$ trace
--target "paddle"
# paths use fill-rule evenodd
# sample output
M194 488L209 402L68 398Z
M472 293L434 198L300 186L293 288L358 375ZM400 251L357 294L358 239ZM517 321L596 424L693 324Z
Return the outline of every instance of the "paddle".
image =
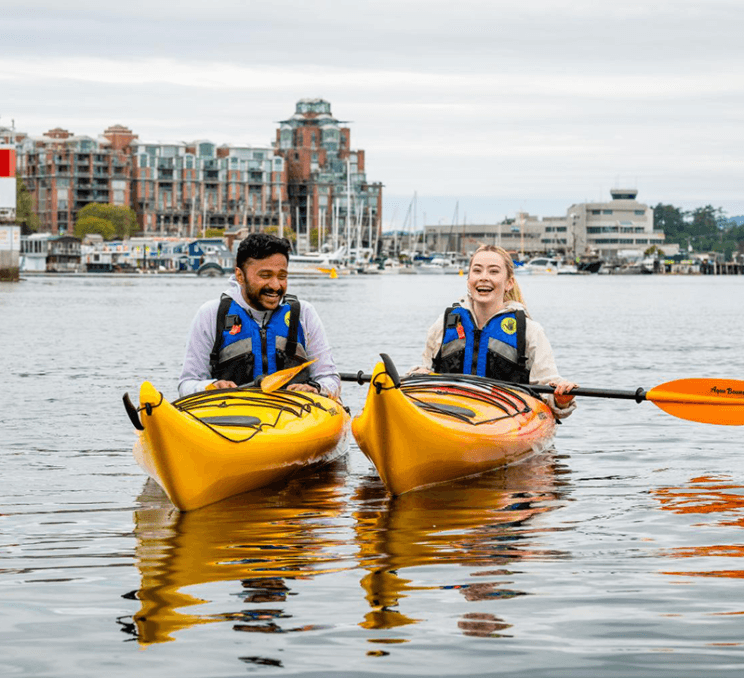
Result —
M272 393L288 383L307 367L316 361L317 358L299 365L276 372L266 376L260 377L252 382L239 385L238 388L246 388L260 386L263 393ZM216 390L213 383L206 386L204 390Z
M714 379L692 378L672 381L661 384L647 391L640 388L635 391L628 391L585 388L579 387L571 391L571 395L577 396L634 400L639 403L645 400L651 402L664 411L678 418L704 423L724 425L744 425L744 381L727 379ZM524 385L500 382L470 375L443 375L433 374L404 376L401 381L431 378L482 384L502 385L509 387L526 388L537 393L554 393L554 386L536 384ZM356 373L341 373L340 378L344 381L353 381L360 384L371 381L371 376L360 371ZM390 377L396 382L397 373ZM386 369L389 361L385 361Z
M259 384L263 393L271 393L279 389L290 382L290 381L307 367L318 360L314 359L302 364L273 373L260 379Z

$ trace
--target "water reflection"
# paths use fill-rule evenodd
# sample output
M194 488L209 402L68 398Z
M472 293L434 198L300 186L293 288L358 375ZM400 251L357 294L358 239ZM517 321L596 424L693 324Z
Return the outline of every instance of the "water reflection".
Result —
M551 528L539 522L539 516L564 504L560 475L566 471L555 455L548 451L518 465L477 477L391 498L377 476L357 478L354 488L346 486L350 479L344 459L316 474L283 486L244 494L192 512L177 513L155 483L148 483L139 499L141 506L135 513L136 556L141 578L140 588L128 596L140 600L140 610L129 620L121 620L122 628L142 645L175 640L177 632L196 625L227 621L235 632L261 634L295 633L330 628L313 623L314 610L290 597L298 595L296 581L360 567L360 582L369 608L358 626L371 631L398 629L424 620L401 611L401 601L409 596L431 591L456 590L467 602L496 602L525 594L514 585L516 563L529 559L557 559L566 554L540 548L540 534ZM507 635L510 623L489 611L466 611L456 623L464 635L495 637ZM233 595L243 603L238 610L215 609L207 584L232 581ZM438 578L446 572L447 581L420 579L420 568L429 566ZM407 642L403 636L371 637L369 642L391 644ZM269 657L241 657L242 661L266 665L279 660ZM292 622L296 613L310 616L310 623Z
M149 481L139 499L142 507L135 512L136 558L141 577L140 589L133 595L140 600L141 608L125 628L143 645L174 640L175 632L195 625L221 621L234 622L234 630L243 632L274 633L311 630L314 626L294 627L284 621L290 617L282 606L292 594L292 581L338 570L344 540L339 537L334 524L345 508L344 485L346 475L345 460L338 460L320 471L284 485L244 494L191 512L181 513L175 510L157 485ZM187 587L234 580L243 603L250 605L269 605L273 607L214 614L192 614L183 610L210 602L184 591Z
M699 527L731 528L744 527L744 486L734 482L730 476L698 476L690 479L684 486L658 488L652 491L653 496L659 501L662 509L679 514L704 516L706 518L694 526ZM718 544L680 547L665 550L663 555L673 558L744 558L744 545L740 543ZM665 572L664 574L707 577L744 578L744 570L738 569L722 568L696 571Z
M485 475L422 490L391 498L377 478L367 478L357 488L353 498L360 563L369 572L361 580L370 609L360 625L367 629L388 630L422 621L405 615L400 608L401 601L418 590L457 589L468 602L511 598L525 594L510 587L514 564L524 559L564 557L560 552L540 550L536 537L542 528L534 522L536 517L563 504L560 475L566 471L555 456L545 452L517 465L497 470ZM483 577L485 581L458 583L416 584L403 574L407 569L444 564L487 569L470 572L471 577ZM492 614L469 613L463 615L457 626L467 635L499 636L511 625ZM403 642L400 638L374 638L373 643ZM457 573L451 569L446 569L450 578Z

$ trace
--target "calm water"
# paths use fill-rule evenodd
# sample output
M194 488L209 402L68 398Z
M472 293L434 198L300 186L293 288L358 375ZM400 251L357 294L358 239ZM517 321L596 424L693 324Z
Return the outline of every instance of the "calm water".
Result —
M145 276L135 278L45 277L0 286L0 351L3 366L0 446L0 676L152 676L337 675L634 677L743 675L744 671L744 432L741 427L708 426L676 419L650 404L584 398L577 413L559 428L554 450L504 471L391 500L361 452L352 443L347 459L301 482L248 494L187 514L178 514L132 461L134 433L120 401L125 390L136 396L141 381L148 378L173 399L188 325L199 304L219 294L225 280ZM633 389L684 377L744 378L744 278L594 276L521 279L532 315L547 328L562 373L587 387ZM418 362L426 330L440 311L465 289L460 277L361 276L334 280L295 280L290 289L314 303L324 319L341 371L371 370L379 351L388 352L402 371ZM360 411L366 389L347 383L343 394L353 413Z

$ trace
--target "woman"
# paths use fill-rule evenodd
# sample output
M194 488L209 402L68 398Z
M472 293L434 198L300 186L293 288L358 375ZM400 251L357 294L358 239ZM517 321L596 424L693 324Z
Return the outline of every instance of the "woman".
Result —
M504 249L494 246L481 246L471 257L467 281L467 296L449 308L429 330L423 357L423 367L429 372L475 374L500 380L527 384L532 383L549 384L555 387L555 396L546 396L546 400L558 419L566 417L575 409L574 397L569 392L578 386L562 379L558 374L551 347L542 327L528 316L519 287L515 279L512 259Z

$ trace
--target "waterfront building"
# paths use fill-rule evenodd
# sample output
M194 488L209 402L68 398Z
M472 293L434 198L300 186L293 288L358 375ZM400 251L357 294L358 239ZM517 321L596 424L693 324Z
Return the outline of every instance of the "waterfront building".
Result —
M331 116L330 103L319 99L302 99L291 119L281 122L274 145L256 146L236 144L218 145L206 140L167 143L142 140L126 126L112 125L99 136L76 135L60 126L36 137L0 127L0 139L15 147L18 153L17 171L34 199L42 231L57 234L72 233L79 210L93 202L133 207L143 236L199 237L208 229L248 232L270 228L283 235L285 228L296 230L300 252L309 248L310 232L316 228L323 240L354 241L358 247L375 241L381 220L381 184L369 184L366 179L364 150L350 150L350 129Z
M132 144L134 209L144 233L196 237L207 229L231 230L243 227L249 231L260 230L273 226L278 231L291 224L291 215L287 204L285 160L268 147L229 145L218 146L206 140L187 143L157 143L137 141Z
M473 224L424 226L424 241L429 252L456 252L468 255L483 244L500 246L522 258L528 255L548 252L551 248L564 244L565 236L562 232L566 227L566 217L548 217L541 219L525 212L519 212L516 216L494 224Z
M297 238L298 252L305 252L310 248L311 234L315 232L319 244L327 243L334 252L340 243L346 243L348 248L376 247L379 238L382 212L382 184L367 182L364 150L352 150L349 126L332 116L330 103L322 99L303 99L297 102L295 112L289 119L281 121L276 134L276 152L285 158L287 163L287 193Z
M37 137L24 135L18 143L18 172L33 198L43 231L55 234L73 233L77 212L90 202L129 205L131 201L130 187L131 158L128 152L128 140L137 137L126 128L115 126L108 129L98 138L74 134L62 128L55 128Z
M677 244L666 244L664 230L654 230L653 208L636 200L638 190L615 188L610 191L611 201L575 204L568 207L566 220L569 250L578 254L591 253L607 260L638 258L647 250L654 246L662 250L668 255L676 254L679 248Z
M611 189L611 201L604 202L572 204L564 216L552 216L540 218L521 212L513 219L507 219L498 224L478 225L441 225L425 227L425 242L429 251L456 251L465 254L471 253L481 244L500 245L521 258L548 253L559 254L569 258L593 256L610 261L642 258L644 252L654 246L670 255L678 253L679 245L666 242L663 231L654 229L653 209L636 200L636 189Z
M278 230L292 219L287 205L285 161L271 146L217 145L209 141L167 143L142 141L127 127L115 125L108 128L98 137L74 134L62 128L55 128L37 137L13 132L13 138L18 154L18 172L32 195L41 223L41 230L54 234L72 233L77 213L86 205L93 202L133 207L143 235L194 237L208 228L224 229L243 226L251 230L275 226Z
M47 269L47 259L49 252L49 242L51 238L56 237L49 233L36 233L26 236L21 236L20 249L20 270L23 272L45 272Z

